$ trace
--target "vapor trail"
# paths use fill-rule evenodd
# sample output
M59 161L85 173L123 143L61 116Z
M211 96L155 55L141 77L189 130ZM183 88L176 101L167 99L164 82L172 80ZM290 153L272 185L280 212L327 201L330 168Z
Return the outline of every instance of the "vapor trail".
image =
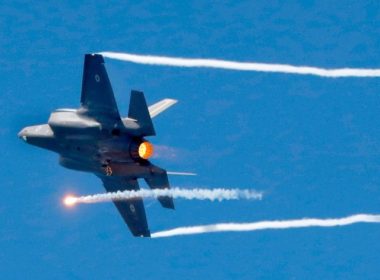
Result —
M238 231L253 231L271 229L287 229L294 228L317 227L328 227L345 226L357 223L380 223L380 215L364 214L358 214L342 218L328 219L323 219L307 218L295 220L273 221L265 221L250 223L226 223L207 225L201 226L181 227L169 230L157 232L152 234L151 237L155 238L176 236L181 235L189 235L207 233L215 232Z
M380 77L380 69L352 68L345 68L329 69L306 66L298 66L283 64L274 64L250 62L245 62L231 61L212 59L198 59L172 57L141 55L127 53L107 52L99 52L105 57L141 64L182 67L194 67L226 69L230 70L245 71L270 72L305 75L312 75L331 78L348 77Z
M174 188L172 189L159 189L151 190L143 189L135 191L121 191L77 197L69 196L64 199L64 203L67 205L71 205L79 203L92 203L105 202L117 200L128 200L138 198L157 198L163 196L169 196L175 198L182 198L190 200L196 199L201 200L210 200L212 201L219 200L217 201L228 200L249 199L262 200L262 193L253 190L231 189L225 189L221 188L213 189L188 189Z

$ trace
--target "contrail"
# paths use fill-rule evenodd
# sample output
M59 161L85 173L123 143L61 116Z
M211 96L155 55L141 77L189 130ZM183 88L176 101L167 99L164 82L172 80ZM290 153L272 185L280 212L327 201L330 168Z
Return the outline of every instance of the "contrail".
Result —
M99 52L105 57L141 64L156 65L166 66L185 67L212 68L225 69L231 70L246 71L267 72L293 74L306 75L312 75L331 78L350 77L380 77L380 69L352 68L344 68L330 69L305 66L298 66L283 64L274 64L250 62L244 62L210 59L167 57L163 56L141 55L127 53L109 52Z
M157 232L151 235L152 238L168 237L182 235L189 235L207 233L215 232L238 231L238 232L245 231L253 231L271 229L286 229L295 228L318 227L328 227L345 226L357 223L380 223L380 215L364 214L358 214L342 218L328 219L305 218L296 220L270 221L265 221L249 223L224 223L200 226L182 227L169 230Z
M196 199L201 200L209 200L213 201L218 200L218 201L227 200L250 199L261 200L263 194L254 190L242 189L225 189L221 188L211 189L191 189L173 188L171 189L157 189L151 190L143 189L135 191L121 191L99 194L78 197L70 196L65 197L64 202L67 205L72 205L80 203L92 203L105 202L117 200L128 200L138 198L157 198L163 196L169 196L175 198L182 198L190 200Z

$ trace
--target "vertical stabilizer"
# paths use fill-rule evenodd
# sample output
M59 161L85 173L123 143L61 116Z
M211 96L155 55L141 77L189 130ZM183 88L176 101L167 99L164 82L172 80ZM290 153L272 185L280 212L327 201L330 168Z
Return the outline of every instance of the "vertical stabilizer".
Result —
M136 91L132 90L131 93L129 108L128 118L133 120L137 123L138 127L136 133L140 136L151 136L156 134L154 128L150 114L148 108L143 92Z

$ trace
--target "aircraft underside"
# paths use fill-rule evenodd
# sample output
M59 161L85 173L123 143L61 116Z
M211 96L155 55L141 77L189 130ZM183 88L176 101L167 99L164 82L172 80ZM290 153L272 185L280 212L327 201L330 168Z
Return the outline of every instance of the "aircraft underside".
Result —
M47 124L27 127L20 131L19 136L27 143L56 152L60 155L59 163L64 167L75 170L93 173L101 179L107 192L130 190L139 190L137 178L143 178L151 189L166 189L170 188L166 170L152 164L149 160L153 153L153 145L145 140L145 136L155 136L155 131L151 119L177 102L176 100L165 99L153 105L148 108L143 92L132 91L130 100L128 117L121 119L115 100L112 88L104 64L102 55L85 55L81 99L81 107L77 109L58 109L51 114ZM150 235L142 199L136 199L129 201L114 201L115 205L134 236L140 236L149 237ZM166 208L174 209L173 199L169 197L159 197L158 199L162 206Z

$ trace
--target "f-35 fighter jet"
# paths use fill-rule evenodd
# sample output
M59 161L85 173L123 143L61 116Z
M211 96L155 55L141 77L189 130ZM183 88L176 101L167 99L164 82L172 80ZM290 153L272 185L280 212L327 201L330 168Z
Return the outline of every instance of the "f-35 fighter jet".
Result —
M47 124L26 127L19 132L18 136L28 143L58 153L60 157L59 161L62 166L71 169L93 173L101 179L107 192L139 189L137 178L144 178L151 189L165 189L169 188L167 172L163 169L154 165L148 160L153 152L153 146L143 137L156 135L151 119L177 102L172 99L165 99L153 105L148 108L143 93L138 91L131 91L128 117L121 119L115 100L113 92L105 67L103 56L96 54L85 54L80 109L58 109L51 114ZM147 223L145 211L142 199L136 199L125 201L113 201L134 236L150 237L150 233ZM157 198L164 208L174 209L173 198L164 196Z

